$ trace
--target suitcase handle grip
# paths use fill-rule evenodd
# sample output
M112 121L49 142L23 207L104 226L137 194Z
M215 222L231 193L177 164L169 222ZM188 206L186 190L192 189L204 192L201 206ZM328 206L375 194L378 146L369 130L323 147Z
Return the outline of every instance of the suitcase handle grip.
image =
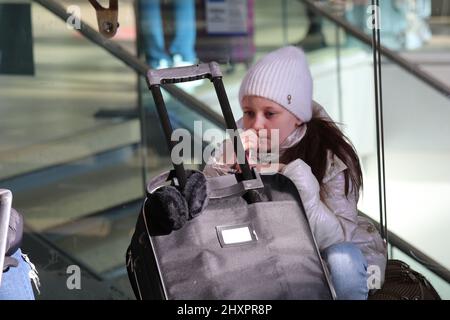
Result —
M182 82L186 82L208 78L209 79L217 78L222 76L220 68L217 62L212 62L208 63L203 63L191 66L171 68L155 70L154 69L150 69L147 74L148 82L150 87L157 85L178 83Z

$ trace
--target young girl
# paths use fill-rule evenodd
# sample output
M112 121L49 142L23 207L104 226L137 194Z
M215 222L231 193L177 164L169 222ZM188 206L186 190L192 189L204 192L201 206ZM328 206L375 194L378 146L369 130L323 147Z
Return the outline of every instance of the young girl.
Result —
M241 135L245 150L258 150L258 139L250 138L265 128L269 133L265 141L270 141L269 145L278 144L279 154L279 163L271 167L290 178L296 186L302 199L309 222L320 251L328 266L338 299L367 299L369 290L380 286L383 281L386 262L386 248L384 242L375 228L366 220L358 216L357 207L359 191L362 186L362 174L358 157L352 145L326 113L322 107L312 102L312 78L303 51L296 47L290 46L274 51L266 55L249 69L242 82L239 94L239 99L244 115L238 123L244 131ZM227 174L240 169L237 165L223 156L225 146L232 143L227 141L208 163L204 170L205 175L212 176ZM271 141L270 129L278 129L278 141ZM368 272L379 278L372 282L373 287L368 285ZM258 170L262 170L264 165L253 165Z

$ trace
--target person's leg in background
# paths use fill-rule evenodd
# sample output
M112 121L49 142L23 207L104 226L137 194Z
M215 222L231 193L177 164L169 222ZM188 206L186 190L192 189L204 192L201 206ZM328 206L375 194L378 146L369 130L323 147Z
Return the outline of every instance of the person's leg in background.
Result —
M431 0L417 0L417 4L418 16L420 17L422 24L420 30L420 35L425 43L430 42L428 41L432 38L432 34L428 19L431 17L432 9L432 5Z
M369 0L365 1L367 2L361 1L357 3L353 3L350 7L345 10L345 19L355 27L363 31L372 37L372 31L368 29L367 22L369 17L367 13L367 9L370 2ZM346 39L345 46L350 47L361 46L363 49L368 47L361 41L346 33Z
M313 11L309 9L307 9L307 16L310 22L309 29L308 27L307 35L322 33L322 29L321 18Z
M301 47L306 51L314 50L326 47L325 38L323 34L322 25L322 18L313 11L306 7L306 15L309 21L309 25L308 30L304 38L297 45ZM323 1L319 0L317 1Z
M171 62L171 58L166 52L165 48L164 35L161 13L160 0L139 0L139 7L140 24L144 40L144 46L147 62L153 68L166 68L170 66Z
M10 267L3 273L2 280L0 287L0 300L34 300L35 298L31 283L33 277L38 277L29 262L25 260L20 249L18 249L11 257L18 261L18 267Z
M196 63L197 57L195 51L196 31L195 0L173 0L174 11L175 35L169 50L173 56L174 66L191 65Z
M406 40L405 35L407 27L407 17L408 5L407 1L384 0L380 2L381 27L380 31L381 35L381 44L393 50L400 50L404 48Z
M195 51L196 35L196 23L195 0L173 0L174 12L175 36L172 42L169 50L172 56L173 66L176 67L188 66L197 63L197 56ZM177 86L192 94L194 89L205 82L201 80L196 81L186 82L177 84Z
M327 263L331 275L331 279L337 294L338 300L367 300L369 290L367 283L367 262L360 249L352 243L344 242L326 248L322 254L324 259Z
M409 50L414 50L420 48L430 40L432 36L430 28L427 21L431 14L431 2L428 0L409 0L409 4L408 11L406 15L407 19L407 28L405 34L405 48Z

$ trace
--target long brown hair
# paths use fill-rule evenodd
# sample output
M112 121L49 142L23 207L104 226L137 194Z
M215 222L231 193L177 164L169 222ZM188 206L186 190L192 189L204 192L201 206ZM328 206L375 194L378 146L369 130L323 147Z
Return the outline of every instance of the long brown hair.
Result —
M305 136L295 145L284 152L280 159L281 163L287 164L299 158L311 167L312 172L317 179L322 188L322 180L325 174L327 162L327 151L329 150L340 159L344 162L348 169L344 170L345 182L345 194L348 195L349 191L349 179L351 179L354 193L363 187L363 181L362 172L357 154L354 147L351 142L338 127L335 122L326 118L318 117L313 117L307 124L307 128Z

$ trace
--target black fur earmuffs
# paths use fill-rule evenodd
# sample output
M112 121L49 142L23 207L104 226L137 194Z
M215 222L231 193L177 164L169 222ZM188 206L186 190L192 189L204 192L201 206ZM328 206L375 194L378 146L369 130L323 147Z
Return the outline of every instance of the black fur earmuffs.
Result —
M208 188L206 178L203 173L196 171L187 171L187 181L185 186L181 191L178 187L172 186L164 186L159 188L155 191L147 195L144 213L148 222L148 228L151 236L166 235L183 227L185 223L201 214L204 209L208 204Z

